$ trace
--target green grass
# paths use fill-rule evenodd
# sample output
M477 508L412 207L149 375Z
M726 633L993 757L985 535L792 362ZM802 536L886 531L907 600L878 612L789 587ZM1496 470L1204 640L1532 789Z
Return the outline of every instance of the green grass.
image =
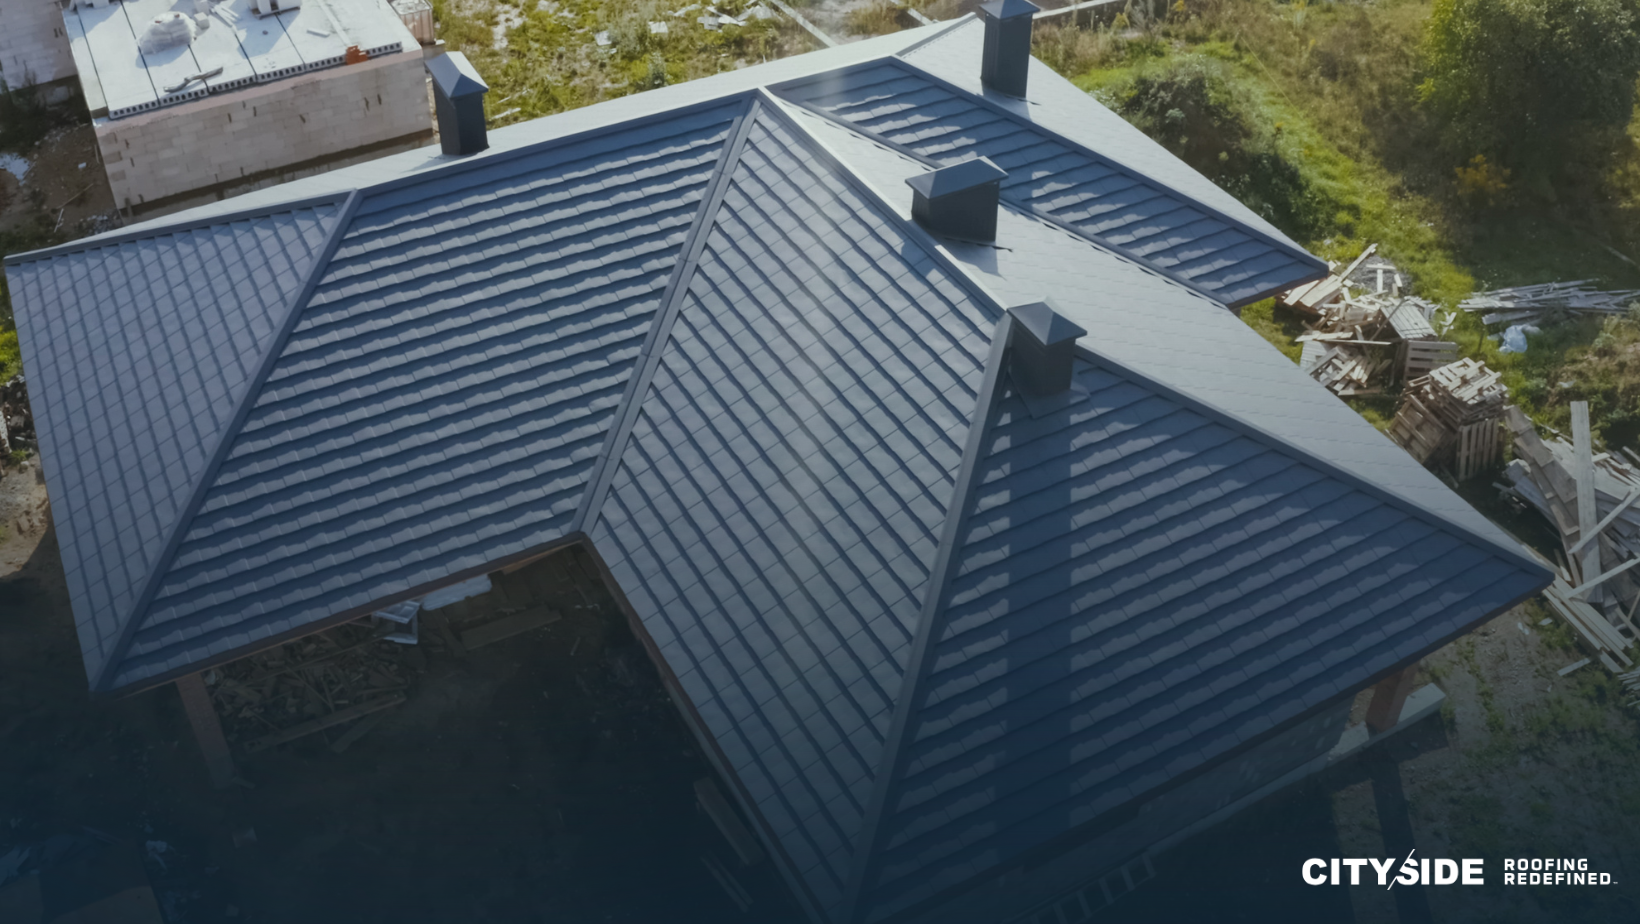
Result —
M459 11L450 0L433 0L437 34L453 50L464 52L490 85L485 107L492 117L516 109L504 123L525 120L805 51L815 46L812 37L784 17L707 30L696 21L702 9L675 18L670 11L684 4L647 0L603 3L590 0L548 0L543 7L532 0L501 0L493 6ZM495 30L506 7L523 20L505 32L506 48L495 49ZM714 6L720 12L738 16L750 0L727 0ZM650 34L649 22L667 23L666 35ZM612 45L597 47L595 34L608 31Z
M1504 190L1484 200L1458 178L1459 162L1438 142L1440 129L1416 102L1420 41L1431 7L1423 0L1384 0L1370 5L1246 0L1186 0L1161 21L1133 31L1124 20L1101 30L1044 25L1036 30L1033 50L1041 57L1312 251L1333 261L1348 261L1370 242L1411 276L1416 292L1450 309L1475 289L1589 277L1607 287L1640 287L1640 269L1612 252L1640 254L1640 122L1611 150L1593 151L1549 180L1528 184L1509 179ZM1524 410L1540 423L1564 429L1569 400L1590 400L1598 433L1610 444L1640 449L1640 359L1594 349L1599 323L1563 325L1532 336L1525 354L1501 354L1477 317L1460 311L1447 339L1499 371ZM1290 358L1297 359L1301 318L1267 302L1243 309L1242 319ZM1394 393L1383 399L1351 402L1364 417L1383 428L1394 413Z

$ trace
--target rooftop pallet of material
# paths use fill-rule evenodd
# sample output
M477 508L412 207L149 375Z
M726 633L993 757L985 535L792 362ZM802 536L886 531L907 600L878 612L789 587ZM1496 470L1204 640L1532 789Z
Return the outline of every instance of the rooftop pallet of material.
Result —
M179 14L171 0L80 0L62 12L80 80L93 116L116 119L202 97L346 63L350 47L370 58L420 47L397 14L381 0L311 0L282 12L260 15L255 0L202 0ZM171 39L155 39L150 34L157 22Z

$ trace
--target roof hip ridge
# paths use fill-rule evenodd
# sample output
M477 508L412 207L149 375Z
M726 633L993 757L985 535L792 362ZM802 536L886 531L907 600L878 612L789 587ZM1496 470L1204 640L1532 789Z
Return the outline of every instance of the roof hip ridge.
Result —
M176 558L183 540L210 490L219 471L283 351L286 344L349 228L364 196L357 189L347 193L333 228L319 252L303 286L292 299L288 313L273 336L246 386L246 390L193 488L124 623L115 642L91 684L92 692L107 692L118 675L119 666L132 644L141 622Z

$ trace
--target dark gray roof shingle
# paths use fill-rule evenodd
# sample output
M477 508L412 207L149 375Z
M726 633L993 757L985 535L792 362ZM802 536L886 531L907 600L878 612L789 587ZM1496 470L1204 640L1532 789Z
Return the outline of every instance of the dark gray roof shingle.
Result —
M838 73L795 81L779 88L780 95L864 131L932 163L954 164L982 155L1008 174L1002 182L1003 194L1031 210L1163 272L1230 306L1253 301L1325 273L1325 264L1309 254L1100 154L1043 130L986 99L962 91L903 61L893 59L858 65Z
M996 314L883 217L799 136L765 111L752 129L619 464L612 489L590 534L729 761L823 906L840 903L850 862L948 506Z

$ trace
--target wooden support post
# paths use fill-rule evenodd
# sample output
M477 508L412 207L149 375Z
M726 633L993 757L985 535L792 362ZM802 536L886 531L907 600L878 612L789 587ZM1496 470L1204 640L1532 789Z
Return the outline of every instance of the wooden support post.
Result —
M1387 731L1396 725L1412 687L1418 664L1414 662L1379 682L1374 688L1365 719L1369 732L1377 734Z
M1592 436L1587 401L1573 401L1570 406L1573 426L1574 474L1577 490L1578 535L1580 540L1595 535L1598 518L1594 469L1592 459ZM1585 598L1597 605L1604 599L1594 578L1601 573L1602 561L1598 542L1592 542L1582 548L1578 556L1580 582L1595 582L1588 590Z
M181 676L176 683L184 708L206 762L213 788L223 790L232 786L235 774L232 758L213 703L200 674L195 673Z

